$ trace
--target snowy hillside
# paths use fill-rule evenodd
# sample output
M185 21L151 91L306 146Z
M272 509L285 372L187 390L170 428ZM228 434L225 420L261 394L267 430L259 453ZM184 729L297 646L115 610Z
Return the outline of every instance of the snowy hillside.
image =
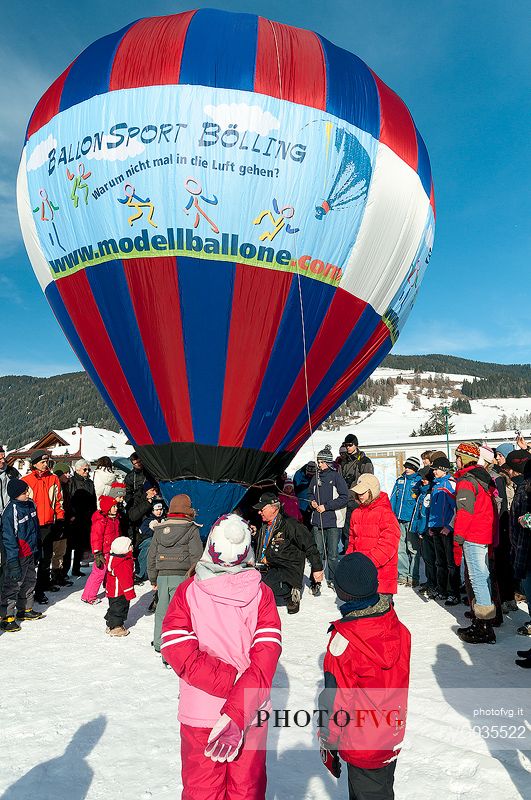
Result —
M475 376L459 375L442 375L435 373L420 373L416 379L425 380L432 377L448 379L450 386L449 398L445 401L439 396L428 396L429 388L417 393L421 407L415 410L407 396L412 390L413 370L402 370L379 368L372 375L373 380L402 377L405 382L395 384L396 393L387 406L379 406L368 412L362 412L357 419L353 419L336 430L318 430L314 433L313 442L307 442L301 449L290 466L290 472L297 469L309 460L314 460L314 453L329 443L336 456L346 434L353 433L358 436L361 449L374 445L391 445L409 440L405 454L418 454L427 447L423 439L410 438L413 430L417 430L422 423L426 422L433 408L451 400L459 391L465 378L471 379ZM462 439L489 440L493 437L487 433L504 414L521 416L531 412L531 398L498 398L492 399L470 400L472 414L452 413L451 420L455 428L454 436ZM496 439L514 440L514 429L503 433L499 432L494 435ZM527 427L523 433L530 432Z

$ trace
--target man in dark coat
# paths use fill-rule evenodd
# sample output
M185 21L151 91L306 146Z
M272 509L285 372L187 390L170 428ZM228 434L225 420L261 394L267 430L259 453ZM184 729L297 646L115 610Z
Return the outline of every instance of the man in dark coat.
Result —
M65 498L67 529L67 547L63 561L62 580L57 581L62 584L66 579L71 564L72 566L72 576L79 576L83 574L80 568L80 564L84 551L90 549L91 518L97 507L94 483L90 476L90 464L84 459L80 459L74 463L74 472L63 489Z
M358 448L358 438L353 434L348 434L345 438L343 445L346 449L346 453L342 457L339 467L339 471L342 475L346 483L349 490L358 483L360 475L367 473L374 474L374 467L372 461ZM342 538L345 546L348 542L349 537L350 519L353 511L358 505L357 495L349 491L349 496Z
M135 545L140 522L146 514L146 510L141 515L139 509L145 506L147 485L159 490L156 481L146 469L137 453L133 452L130 457L133 468L125 477L124 481L126 489L125 500L126 511L132 523L131 512L135 518L135 523L131 524L129 535ZM154 494L158 494L156 490Z
M323 566L315 541L305 526L294 519L285 515L277 496L270 492L265 492L254 507L258 511L263 523L255 538L254 544L257 567L263 571L263 580L273 591L278 602L285 602L290 615L299 611L304 568L306 559L310 561L313 583L320 583L323 579Z

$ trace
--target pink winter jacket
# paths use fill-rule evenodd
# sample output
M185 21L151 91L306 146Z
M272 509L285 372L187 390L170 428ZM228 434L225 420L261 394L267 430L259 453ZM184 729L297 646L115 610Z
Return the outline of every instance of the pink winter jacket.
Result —
M161 653L180 677L179 722L195 727L211 728L223 712L232 718L242 730L251 723L258 709L268 701L273 678L281 650L281 632L279 616L271 589L262 583L260 574L252 568L235 574L225 573L203 580L194 577L180 584L175 592L163 622Z

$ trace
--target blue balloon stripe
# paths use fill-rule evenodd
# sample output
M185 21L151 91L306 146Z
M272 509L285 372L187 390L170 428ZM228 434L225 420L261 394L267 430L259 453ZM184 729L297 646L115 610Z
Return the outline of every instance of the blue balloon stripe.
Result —
M95 41L81 53L72 65L65 82L62 92L59 111L63 111L94 96L108 92L111 73L115 55L118 47L124 35L134 25L136 21L116 32Z
M415 127L418 149L418 165L417 170L423 187L428 197L430 197L431 191L431 167L426 145L417 128Z
M45 289L45 295L61 327L71 346L85 370L89 375L94 384L111 411L130 440L132 440L131 435L126 426L117 408L114 404L104 385L97 374L84 346L73 325L58 289L56 282L52 281Z
M87 268L87 277L103 322L123 371L125 377L134 396L141 414L153 440L157 444L167 443L171 440L152 377L151 371L138 325L122 263L120 260L115 260Z
M321 404L337 382L353 362L358 354L363 348L375 330L382 317L376 313L371 306L367 305L349 336L328 370L324 378L310 397L310 409L312 414ZM307 409L304 408L292 425L281 442L278 448L281 452L308 420Z
M366 64L353 54L333 44L326 39L320 36L325 59L327 74L327 96L326 111L356 126L362 130L366 131L378 140L380 133L380 107L378 91L374 78Z
M277 416L285 402L304 363L304 355L299 292L297 276L294 275L271 355L245 439L244 447L260 449L267 438ZM300 277L303 302L307 350L309 350L325 317L334 295L335 288L302 276Z
M235 275L235 263L182 257L177 259L183 338L194 435L194 441L198 444L218 445L224 386L226 358L227 353Z
M181 64L179 83L249 91L253 91L254 81L258 26L258 17L250 14L231 14L215 9L201 9L196 12L190 22L186 37Z

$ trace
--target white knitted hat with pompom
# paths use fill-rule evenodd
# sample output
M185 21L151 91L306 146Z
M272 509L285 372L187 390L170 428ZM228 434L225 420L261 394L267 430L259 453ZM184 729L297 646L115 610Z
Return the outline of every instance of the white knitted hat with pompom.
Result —
M131 538L123 536L119 536L113 541L111 545L111 554L116 555L124 555L128 553L131 547L132 543Z
M255 561L251 543L251 532L248 523L236 514L229 514L221 517L215 522L211 529L203 556L203 560L207 559L222 567L234 567Z

